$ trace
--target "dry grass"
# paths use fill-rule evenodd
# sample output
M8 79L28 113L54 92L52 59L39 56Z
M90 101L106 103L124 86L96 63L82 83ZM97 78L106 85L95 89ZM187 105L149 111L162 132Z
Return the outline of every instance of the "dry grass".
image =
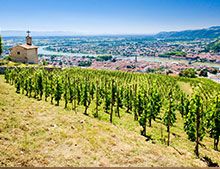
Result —
M3 76L0 76L0 158L1 166L144 166L148 167L153 166L206 166L206 163L195 157L193 153L193 143L189 142L185 134L182 129L182 124L179 120L175 127L171 129L173 133L181 136L174 139L173 135L170 144L176 148L166 146L161 140L161 127L163 130L164 137L166 136L165 129L160 122L153 122L153 128L148 128L147 131L152 134L154 141L146 142L144 137L140 136L139 131L140 129L137 122L133 122L132 116L124 113L121 119L114 118L114 125L109 123L106 115L101 115L100 120L92 117L84 116L79 108L77 114L70 110L64 110L62 106L58 107L47 102L34 100L23 95L16 94L14 87L4 83ZM204 138L208 145L206 149L202 149L202 154L205 154L215 161L220 162L220 153L212 150L212 140L208 138Z
M182 81L178 81L178 85L180 86L181 90L183 90L187 95L191 95L193 92L193 90L191 86L190 87L190 83L187 83Z
M34 67L39 65L37 64L26 64L17 62L9 61L4 59L0 59L0 65L6 67L15 67L13 66L22 67Z

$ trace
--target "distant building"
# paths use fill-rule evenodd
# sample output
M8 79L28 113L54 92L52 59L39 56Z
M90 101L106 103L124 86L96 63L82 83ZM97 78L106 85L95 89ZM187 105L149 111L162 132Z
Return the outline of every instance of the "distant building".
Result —
M37 64L38 62L38 47L32 45L32 37L28 34L30 34L30 31L27 31L26 42L26 44L18 45L11 48L10 49L10 56L12 60L13 61L17 62L28 63Z

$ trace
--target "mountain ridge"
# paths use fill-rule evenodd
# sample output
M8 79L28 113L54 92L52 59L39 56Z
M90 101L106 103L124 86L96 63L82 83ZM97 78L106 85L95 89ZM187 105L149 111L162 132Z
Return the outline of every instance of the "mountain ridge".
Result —
M220 36L220 26L212 26L208 28L197 29L193 30L174 31L164 32L160 32L154 36L157 38L162 39L189 39L206 38L219 38Z

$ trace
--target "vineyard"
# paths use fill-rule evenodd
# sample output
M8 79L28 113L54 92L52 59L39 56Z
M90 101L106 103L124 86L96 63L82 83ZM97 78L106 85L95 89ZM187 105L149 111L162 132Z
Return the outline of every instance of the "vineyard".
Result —
M15 86L16 93L25 95L29 98L33 98L39 100L43 100L57 106L61 106L65 109L72 111L73 115L80 112L87 116L107 121L110 123L117 125L124 116L129 115L140 127L140 134L148 140L152 140L151 136L153 131L149 129L157 122L161 124L166 128L166 135L161 134L159 139L162 144L172 147L172 142L171 137L172 133L172 129L175 125L179 117L183 124L183 129L187 135L189 140L194 143L194 152L197 157L200 157L200 146L206 146L203 142L203 138L211 138L213 143L212 148L218 153L220 130L220 85L206 79L192 79L168 76L156 74L126 73L128 72L84 69L79 68L47 70L43 68L17 68L15 69L7 69L5 73L5 81L10 84ZM192 93L182 87L181 84L189 83Z

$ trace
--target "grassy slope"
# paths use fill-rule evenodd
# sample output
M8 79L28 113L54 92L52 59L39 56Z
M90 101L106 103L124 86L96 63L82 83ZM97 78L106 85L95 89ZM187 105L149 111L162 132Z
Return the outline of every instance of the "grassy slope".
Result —
M170 130L172 131L171 146L167 147L163 142L166 136L166 131L164 126L159 122L153 122L153 128L147 128L147 129L154 141L146 142L144 137L140 136L138 124L132 120L132 116L124 113L122 119L114 118L114 125L105 121L109 118L106 115L100 116L101 120L85 116L81 113L81 109L77 109L79 113L76 114L70 110L64 110L63 105L57 107L47 102L28 98L23 95L16 94L14 87L4 83L3 76L0 76L0 162L0 166L206 166L206 163L196 158L193 153L194 144L187 140L187 137L183 130L183 124L179 120L176 125ZM213 161L220 163L220 153L212 150L212 140L205 137L207 147L201 149L201 154L212 158Z
M38 64L27 64L16 62L6 60L2 59L0 59L0 64L1 66L12 67L16 66L21 67L31 67L38 66Z

